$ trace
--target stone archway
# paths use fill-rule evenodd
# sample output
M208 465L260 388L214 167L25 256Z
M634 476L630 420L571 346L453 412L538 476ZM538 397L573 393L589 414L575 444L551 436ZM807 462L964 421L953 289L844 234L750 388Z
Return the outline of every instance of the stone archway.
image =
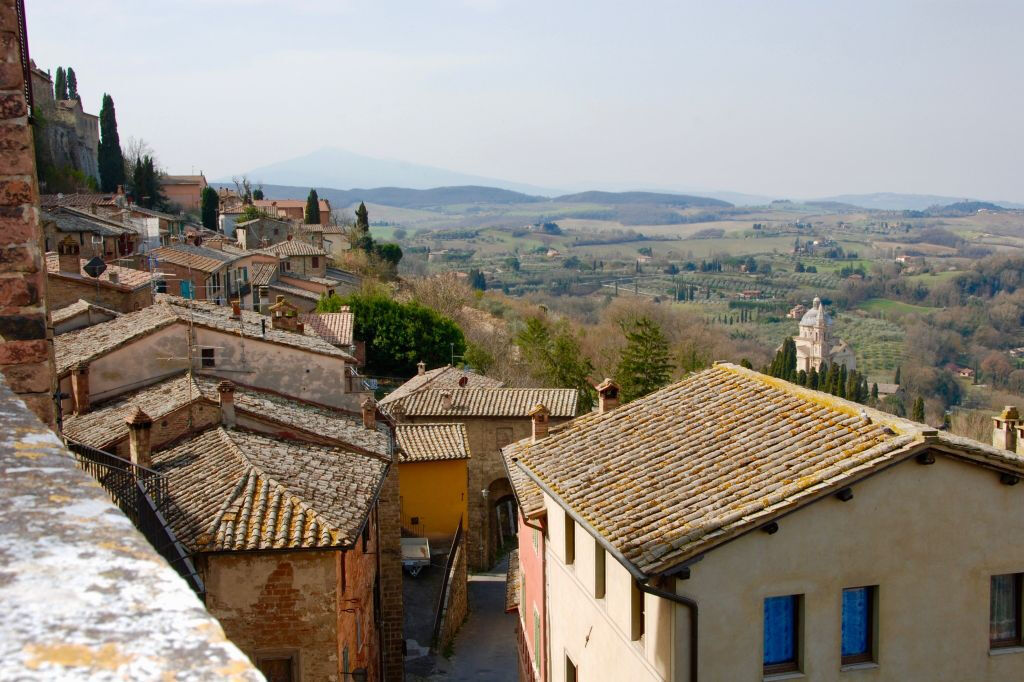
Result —
M493 480L487 487L487 509L485 535L485 553L487 566L492 566L502 547L514 541L518 526L516 501L509 480L504 477Z

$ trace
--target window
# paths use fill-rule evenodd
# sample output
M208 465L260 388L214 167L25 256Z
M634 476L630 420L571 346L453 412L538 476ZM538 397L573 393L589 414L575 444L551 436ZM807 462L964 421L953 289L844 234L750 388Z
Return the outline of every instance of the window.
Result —
M992 576L991 581L990 606L990 648L999 648L1022 646L1021 617L1021 599L1022 573Z
M577 670L576 666L570 657L566 654L565 661L565 682L577 682Z
M564 515L564 560L566 565L570 565L574 563L575 557L575 522L567 511Z
M787 596L771 597L764 599L764 644L763 665L765 674L798 671L799 616L800 598L797 594Z
M286 272L291 270L291 262L286 260L284 263Z
M312 268L319 268L319 257L315 256L311 256L311 262Z
M540 671L541 662L541 658L540 654L541 650L541 629L539 613L535 607L533 612L534 622L533 635L534 661L536 669Z
M297 667L294 654L256 654L256 666L264 675L268 682L294 682Z
M188 280L181 280L180 284L181 296L187 299L194 299L194 287L192 282Z
M635 580L630 579L631 591L631 639L636 642L643 637L645 630L645 605L644 594Z
M841 661L843 665L874 661L874 622L876 586L844 589L842 593L842 616Z
M215 367L215 357L213 348L201 348L201 367Z
M604 548L595 542L595 559L594 566L595 574L594 578L595 582L594 595L596 599L603 599L605 595L605 566L606 552Z
M157 280L155 283L155 289L156 293L160 293L165 294L167 293L167 284L166 280Z

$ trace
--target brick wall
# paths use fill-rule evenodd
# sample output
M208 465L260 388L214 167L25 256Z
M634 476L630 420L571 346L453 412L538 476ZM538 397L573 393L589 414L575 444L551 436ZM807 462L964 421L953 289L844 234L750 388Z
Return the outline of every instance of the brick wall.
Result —
M130 312L153 304L152 289L148 286L134 290L117 289L84 280L65 277L51 273L47 277L47 297L48 307L52 311L82 299L121 312Z
M54 390L54 366L52 340L46 307L46 287L32 131L29 125L18 34L20 23L15 8L15 0L0 0L0 160L0 370L10 388L47 424L53 428L55 413L52 397Z
M436 650L443 651L453 641L457 631L466 618L468 611L468 581L466 544L462 542L456 550L456 556L449 577L447 600L436 645Z
M380 571L382 614L382 642L385 673L382 678L388 682L401 682L404 677L404 640L403 625L404 617L402 596L401 527L398 466L392 466L384 483L378 502L378 514L380 533Z

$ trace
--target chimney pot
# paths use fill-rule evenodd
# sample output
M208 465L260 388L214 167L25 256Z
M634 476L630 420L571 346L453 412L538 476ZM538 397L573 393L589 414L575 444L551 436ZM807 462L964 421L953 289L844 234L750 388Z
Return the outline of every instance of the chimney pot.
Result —
M89 367L87 363L78 363L72 370L71 375L73 410L74 414L78 415L87 413L90 407L89 386Z
M538 404L528 413L532 420L532 441L536 442L544 438L548 435L550 410L542 404Z
M453 406L453 397L450 392L446 392L441 395L441 400L443 410L451 410Z
M374 430L376 426L376 404L373 398L368 395L361 404L362 417L364 428L370 430Z
M417 364L417 371L418 375L424 375L426 366L425 362L421 360Z
M231 301L232 312L231 319L240 319L241 315L241 305L240 300L236 299Z
M619 387L610 378L605 378L596 388L599 399L599 413L603 414L616 408L619 404Z
M112 270L107 272L109 282L113 284L119 284L119 276L117 272Z
M152 468L151 437L152 420L140 407L136 407L135 413L125 419L129 430L129 445L131 462L138 466Z
M1002 412L997 416L993 418L993 427L992 444L998 448L1017 452L1019 446L1018 429L1020 422L1020 416L1016 406L1005 406Z
M223 425L229 428L233 428L236 423L236 417L234 403L234 394L235 388L234 383L224 380L218 383L217 388L221 413L221 420Z

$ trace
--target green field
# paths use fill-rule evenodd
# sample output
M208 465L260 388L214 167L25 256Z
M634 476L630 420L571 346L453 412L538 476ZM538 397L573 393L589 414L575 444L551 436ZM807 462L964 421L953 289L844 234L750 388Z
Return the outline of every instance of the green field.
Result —
M926 314L937 311L935 307L919 306L889 299L876 298L865 301L857 307L868 312L875 312L880 313L887 317L892 316L899 316L913 314Z

